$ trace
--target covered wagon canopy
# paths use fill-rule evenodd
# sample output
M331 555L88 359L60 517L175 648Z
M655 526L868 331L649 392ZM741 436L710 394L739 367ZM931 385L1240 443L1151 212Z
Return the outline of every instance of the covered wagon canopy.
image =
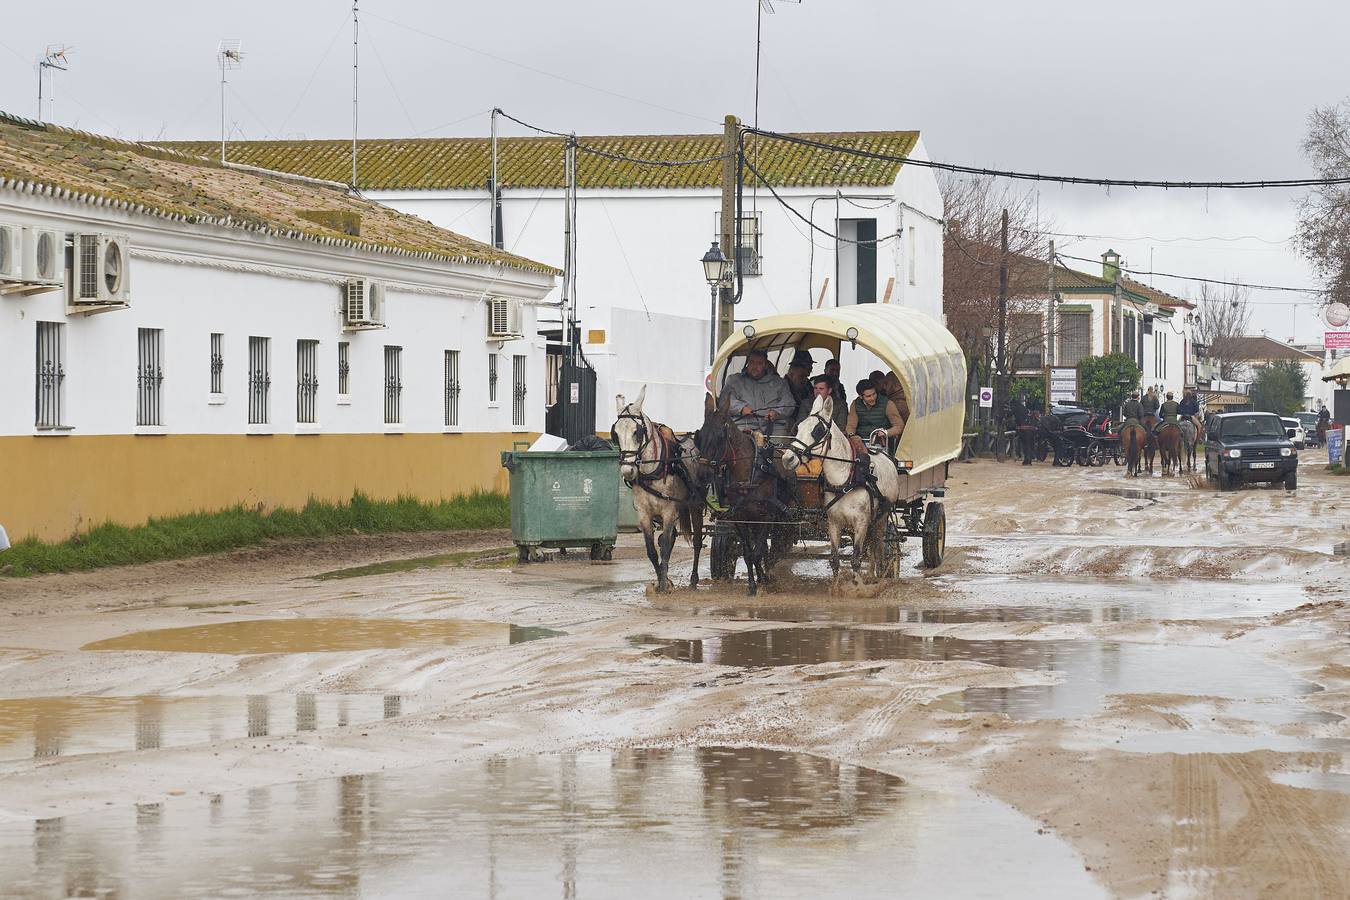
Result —
M1350 386L1350 356L1337 361L1323 378L1322 381L1335 381L1344 386Z
M963 353L954 336L937 320L914 310L887 304L869 304L770 316L755 320L724 342L712 367L707 387L716 396L728 375L739 370L749 349L763 349L775 360L788 360L796 349L823 349L838 357L843 345L858 346L874 354L886 368L894 372L904 390L910 412L897 451L897 457L912 461L915 472L959 457L965 411L966 368Z

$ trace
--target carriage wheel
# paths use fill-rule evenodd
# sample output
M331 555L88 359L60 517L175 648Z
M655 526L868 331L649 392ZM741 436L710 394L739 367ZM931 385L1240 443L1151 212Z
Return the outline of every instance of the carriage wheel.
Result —
M942 503L936 501L928 503L922 531L923 564L925 568L935 568L940 565L945 554L946 531L944 507Z
M1101 467L1105 465L1107 457L1107 450L1104 444L1099 441L1094 441L1089 445L1090 462L1093 467Z
M1075 447L1074 454L1074 461L1080 466L1087 467L1091 465L1091 456L1089 447L1086 445Z
M713 580L733 580L740 553L739 543L731 529L720 523L714 528L710 550L710 573Z
M1124 459L1120 442L1112 442L1110 452L1111 458L1116 466L1120 466L1124 464Z
M1044 462L1049 457L1051 448L1048 440L1042 435L1037 437L1034 453L1034 458L1040 462Z
M1064 443L1057 443L1054 449L1055 454L1053 465L1060 467L1069 467L1073 465L1074 461L1074 455L1073 448Z

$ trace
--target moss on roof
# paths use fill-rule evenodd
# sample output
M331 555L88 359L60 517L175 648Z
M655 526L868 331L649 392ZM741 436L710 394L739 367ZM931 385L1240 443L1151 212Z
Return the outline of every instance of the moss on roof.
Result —
M178 152L167 147L124 141L44 124L0 112L0 188L66 193L95 202L193 222L253 230L285 237L351 246L373 251L467 263L498 263L554 275L554 267L516 256L365 199L341 185L319 183L278 173L253 171Z
M371 139L358 142L358 187L370 190L483 190L491 168L491 141L486 138L427 138L423 139ZM828 152L801 145L766 139L759 145L757 167L774 186L891 186L902 163ZM349 180L351 167L351 143L343 140L239 141L227 145L227 160L329 180ZM577 181L582 188L710 188L720 186L722 165L719 159L678 167L655 167L582 152L577 155ZM553 137L511 137L498 140L498 175L502 186L510 188L563 188L564 139ZM692 160L718 156L722 151L722 134L700 135L634 135L578 137L579 143L603 152L649 160ZM910 154L918 141L918 131L813 133L800 136L898 157ZM161 146L199 155L218 154L220 144L203 141L162 142ZM747 137L747 149L755 148L755 136Z

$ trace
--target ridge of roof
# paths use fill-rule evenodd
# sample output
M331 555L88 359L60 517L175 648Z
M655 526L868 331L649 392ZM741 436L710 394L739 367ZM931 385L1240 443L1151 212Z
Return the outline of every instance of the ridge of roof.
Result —
M644 188L712 188L721 184L723 134L578 135L578 143L610 156L581 152L577 158L577 182L581 188L637 189ZM491 168L491 139L486 137L415 138L371 138L358 140L358 187L365 190L483 190ZM815 148L748 135L747 146L758 149L757 167L775 187L828 186L891 186L903 166L901 162L827 153ZM351 166L351 141L342 139L237 141L227 145L227 160L332 180L347 179ZM563 188L564 138L549 136L498 138L498 176L503 188L538 189ZM919 142L919 131L802 132L799 136L892 156L907 156ZM218 141L160 141L154 145L201 156L218 153ZM656 166L611 157L616 155L650 162L699 161L690 165Z
M1314 354L1301 350L1286 342L1264 335L1245 335L1224 339L1226 353L1238 359L1251 361L1277 359L1305 359L1322 364L1322 358ZM1268 349L1261 349L1264 344Z
M133 141L45 123L0 111L0 188L67 199L183 222L227 227L285 238L410 258L470 264L498 264L554 275L557 268L506 252L367 199L339 183L325 183L306 176L222 162L167 146ZM344 230L344 223L353 223L356 230Z

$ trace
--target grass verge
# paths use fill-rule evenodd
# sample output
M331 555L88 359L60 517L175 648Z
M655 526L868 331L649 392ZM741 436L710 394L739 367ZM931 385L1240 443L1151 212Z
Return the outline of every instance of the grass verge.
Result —
M1344 465L1339 464L1337 465L1327 465L1326 470L1329 474L1336 475L1350 475L1350 468L1348 468Z
M504 494L479 492L432 504L410 498L377 502L357 492L348 503L329 503L312 500L299 510L280 508L267 514L238 507L211 513L198 513L152 520L138 527L106 524L57 544L27 538L0 554L0 575L18 577L182 558L257 545L271 539L336 535L498 528L509 526L509 498Z

